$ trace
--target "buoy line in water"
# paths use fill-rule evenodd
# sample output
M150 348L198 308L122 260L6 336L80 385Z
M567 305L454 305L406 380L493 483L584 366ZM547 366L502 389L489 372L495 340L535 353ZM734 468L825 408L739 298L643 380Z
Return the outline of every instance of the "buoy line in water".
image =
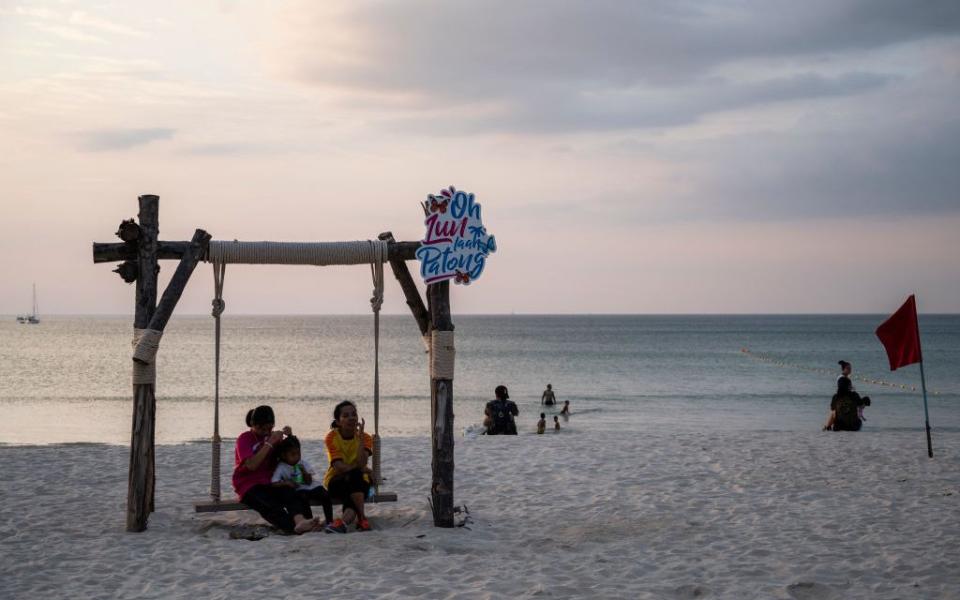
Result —
M785 362L773 357L753 352L745 347L741 349L741 353L750 358L779 367L790 368L815 373L819 373L829 375L838 373L834 370L808 366ZM871 378L860 376L852 376L851 379L859 382L910 391L917 391L921 389L915 385L909 385L891 382L884 380ZM927 390L928 394L936 396L941 395L940 391L929 388Z

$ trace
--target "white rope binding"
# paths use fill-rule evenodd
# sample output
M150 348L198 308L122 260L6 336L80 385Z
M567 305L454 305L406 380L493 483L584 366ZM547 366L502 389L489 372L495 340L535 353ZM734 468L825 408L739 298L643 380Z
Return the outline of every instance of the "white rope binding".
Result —
M257 242L221 241L214 240L209 243L208 261L216 263L311 265L323 266L332 265L352 265L378 262L382 265L386 258L386 242L378 240L339 242Z
M153 330L135 328L132 342L133 354L133 358L138 358L137 353L141 346L148 348L152 347L152 356L155 356L160 337L163 333ZM156 384L156 364L152 357L148 362L143 362L136 360L132 360L133 364L132 381L134 385Z
M455 353L454 340L454 331L448 331L432 330L431 335L430 370L431 379L454 379L454 374Z
M150 364L154 363L159 346L163 333L162 331L150 329L139 329L139 338L135 340L133 356L133 359L144 364Z

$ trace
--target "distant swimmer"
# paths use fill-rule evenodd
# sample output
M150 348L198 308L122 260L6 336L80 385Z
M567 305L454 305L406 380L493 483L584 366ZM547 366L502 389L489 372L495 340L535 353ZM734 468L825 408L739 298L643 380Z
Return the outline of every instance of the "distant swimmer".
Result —
M559 414L567 418L570 414L570 403L569 401L565 401L563 406Z
M561 427L560 426L559 420L557 415L554 415L553 420L554 418L554 431L559 432Z
M548 383L542 395L541 402L542 405L551 406L555 405L556 401L555 395L552 389L552 385Z
M540 418L537 424L537 434L544 434L546 425L545 417L545 413L540 413Z

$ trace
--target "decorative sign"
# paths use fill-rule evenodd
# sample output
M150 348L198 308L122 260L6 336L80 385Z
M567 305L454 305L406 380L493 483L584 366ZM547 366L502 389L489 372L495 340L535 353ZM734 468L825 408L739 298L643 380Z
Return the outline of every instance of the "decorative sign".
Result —
M455 283L467 285L479 278L484 268L487 257L497 249L494 236L488 234L481 221L481 207L472 194L457 190L452 186L436 195L430 194L422 205L427 216L425 220L426 234L415 254L420 263L420 273L425 283L429 284L453 278Z

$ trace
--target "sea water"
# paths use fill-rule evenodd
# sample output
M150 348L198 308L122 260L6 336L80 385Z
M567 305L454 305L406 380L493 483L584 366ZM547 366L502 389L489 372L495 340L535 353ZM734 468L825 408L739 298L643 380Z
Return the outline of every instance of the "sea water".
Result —
M608 431L615 435L641 434L646 430L819 430L826 418L841 359L852 362L855 375L897 386L854 381L857 391L872 398L863 432L924 429L918 365L890 372L883 349L873 332L883 315L788 316L453 316L456 329L455 422L459 436L477 427L495 386L504 383L520 409L519 430L533 433L541 411L551 421L565 399L571 401L572 415L561 423L563 434ZM45 317L41 325L20 325L11 317L0 321L0 443L33 444L72 442L129 443L131 422L131 317ZM243 432L245 411L259 404L272 404L279 425L290 424L301 437L321 438L328 429L334 404L343 399L357 402L368 431L373 432L373 316L224 316L222 323L220 386L220 432L225 439ZM160 346L157 370L157 443L179 443L210 438L213 429L214 357L213 318L179 315L171 320ZM379 432L385 436L428 436L430 419L428 360L413 317L405 315L381 316ZM960 430L960 315L920 316L931 421L935 432ZM540 406L541 392L550 382L560 403L548 409Z

